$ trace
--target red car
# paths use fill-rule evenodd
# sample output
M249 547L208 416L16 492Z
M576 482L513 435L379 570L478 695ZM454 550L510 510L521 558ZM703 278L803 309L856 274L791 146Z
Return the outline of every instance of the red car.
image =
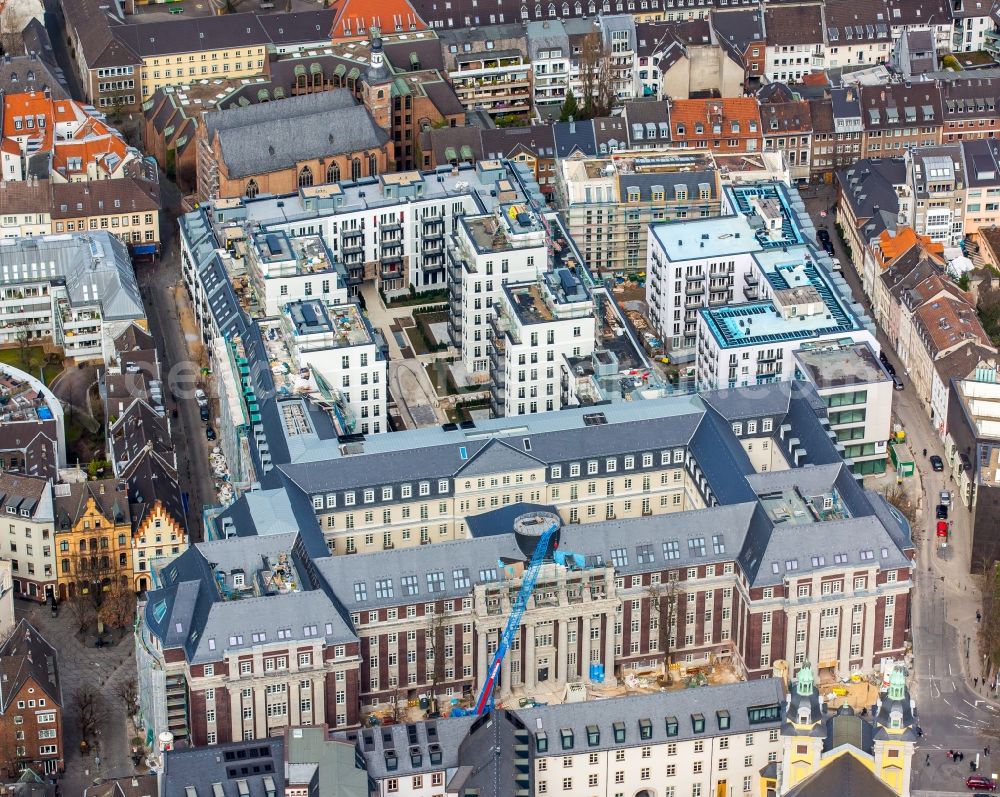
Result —
M948 522L943 520L938 520L936 528L936 536L940 538L947 538L949 531L949 526Z
M994 791L997 789L997 785L993 780L986 776L982 775L971 775L964 781L967 788L974 790L987 790Z

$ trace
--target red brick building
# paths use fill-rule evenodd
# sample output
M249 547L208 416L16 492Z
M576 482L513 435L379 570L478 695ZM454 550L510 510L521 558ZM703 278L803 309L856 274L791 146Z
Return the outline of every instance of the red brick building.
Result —
M51 775L64 769L63 727L62 722L63 698L60 684L56 650L25 620L21 620L10 637L0 647L0 756L7 775L13 777L27 767L42 775Z

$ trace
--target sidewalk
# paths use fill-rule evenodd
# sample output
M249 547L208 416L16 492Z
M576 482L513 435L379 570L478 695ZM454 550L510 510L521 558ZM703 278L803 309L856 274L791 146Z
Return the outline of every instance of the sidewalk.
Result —
M120 685L128 678L136 678L133 637L127 632L116 646L94 648L95 634L91 633L82 641L77 638L71 612L64 606L54 618L49 606L18 599L15 605L16 617L26 619L57 649L59 677L63 700L63 737L65 770L59 782L62 795L82 795L85 788L98 778L133 774L136 770L130 758L130 743L124 705L119 696ZM103 699L106 717L100 725L95 745L86 756L80 753L80 736L75 698L78 689L85 684L96 690Z

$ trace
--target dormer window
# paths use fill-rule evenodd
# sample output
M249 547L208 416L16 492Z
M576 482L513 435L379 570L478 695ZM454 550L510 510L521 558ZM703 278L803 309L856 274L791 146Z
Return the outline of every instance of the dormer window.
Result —
M810 712L807 707L803 707L799 709L798 716L798 720L799 724L808 724L810 717Z

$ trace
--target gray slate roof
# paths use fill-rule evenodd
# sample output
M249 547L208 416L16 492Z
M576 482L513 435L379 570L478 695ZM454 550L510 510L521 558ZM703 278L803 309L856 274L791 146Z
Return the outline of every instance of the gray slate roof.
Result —
M249 797L266 797L265 779L282 787L278 794L284 794L284 737L277 737L258 740L182 749L178 748L165 753L161 797L191 797L186 788L194 787L197 797L215 797L214 784L219 783L223 797L240 797L239 784L245 781L249 789ZM259 774L253 774L251 767L259 767Z
M22 267L32 263L53 264L47 271L46 277L64 278L71 305L75 307L88 307L98 303L105 321L144 319L145 314L127 246L104 230L83 234L53 235L0 241L0 274L12 268L9 279L0 279L0 285L11 285L23 282L38 282L38 276L27 276ZM97 301L92 290L96 284ZM14 277L15 272L27 278Z
M387 134L376 126L367 110L362 105L356 105L350 92L345 89L287 98L281 101L221 110L205 118L206 130L210 138L218 133L223 159L232 179L294 167L299 162L382 146L388 139Z

